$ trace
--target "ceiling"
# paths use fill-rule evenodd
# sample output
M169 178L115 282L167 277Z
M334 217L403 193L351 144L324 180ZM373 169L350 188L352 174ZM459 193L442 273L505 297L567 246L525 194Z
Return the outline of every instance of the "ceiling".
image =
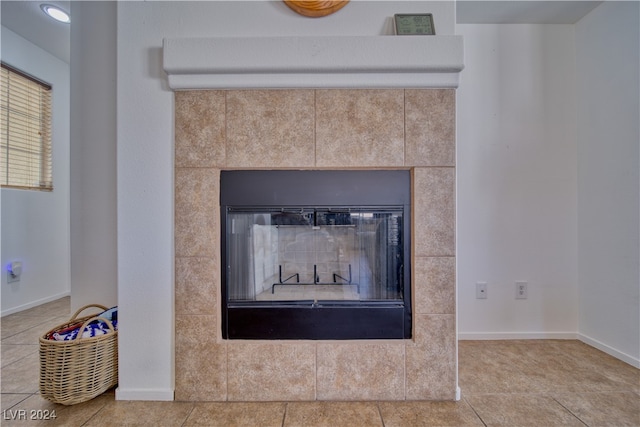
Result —
M70 24L59 23L45 15L40 8L41 3L56 5L67 12L70 12L70 1L45 0L41 1L14 1L0 0L0 12L1 24L10 30L52 54L66 63L70 63Z
M509 23L558 24L574 24L603 1L547 1L543 0L521 1L504 0L498 1L470 0L463 0L456 3L457 22L461 24L470 23L494 23L505 24ZM40 9L40 2L27 0L12 1L2 0L0 4L0 16L2 25L13 31L67 63L70 63L70 25L59 23L47 17ZM58 5L66 11L70 11L70 1L46 0L46 3Z

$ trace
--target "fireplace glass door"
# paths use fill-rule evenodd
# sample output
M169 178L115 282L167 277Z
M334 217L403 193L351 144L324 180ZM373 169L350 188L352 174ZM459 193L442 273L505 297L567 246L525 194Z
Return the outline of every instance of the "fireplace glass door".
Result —
M406 170L235 170L220 172L221 286L222 336L226 339L404 339L411 337L411 326L410 229L411 219L410 172Z
M228 208L227 218L228 254L228 301L233 302L262 301L294 301L311 304L332 301L403 301L403 208L398 207L321 208Z

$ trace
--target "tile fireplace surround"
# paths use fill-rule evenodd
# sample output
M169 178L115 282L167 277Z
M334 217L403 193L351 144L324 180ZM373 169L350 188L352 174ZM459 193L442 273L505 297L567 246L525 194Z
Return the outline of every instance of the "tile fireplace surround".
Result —
M298 89L276 90L190 90L175 93L175 399L193 401L400 400L454 400L456 395L457 373L455 309L455 89ZM413 339L402 340L304 341L263 341L223 340L220 328L220 229L219 185L220 171L226 169L407 169L412 171L412 247Z

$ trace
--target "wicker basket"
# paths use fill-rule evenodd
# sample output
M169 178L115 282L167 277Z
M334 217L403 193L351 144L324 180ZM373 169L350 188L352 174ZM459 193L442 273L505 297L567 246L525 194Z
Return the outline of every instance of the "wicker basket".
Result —
M65 405L71 405L87 401L101 394L116 385L118 381L118 347L117 340L118 334L109 320L92 315L78 318L79 314L87 308L96 307L104 311L107 307L93 304L82 307L73 315L69 321L54 328L39 338L40 368L40 377L39 386L41 396L49 401ZM98 318L106 323L112 332L106 334L88 338L82 338L82 334L89 323ZM78 324L82 324L76 338L69 341L55 341L46 338L54 332Z

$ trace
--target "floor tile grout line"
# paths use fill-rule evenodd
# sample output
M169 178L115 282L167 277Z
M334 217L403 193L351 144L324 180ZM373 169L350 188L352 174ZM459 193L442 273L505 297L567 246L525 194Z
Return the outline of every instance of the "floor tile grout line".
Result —
M89 422L96 417L107 405L106 401L99 409L84 422L80 427L87 426Z
M26 397L15 403L15 404L8 408L6 408L6 410L10 410L12 409L21 403L22 403L37 393L0 393L0 395L3 394L16 394L25 395Z
M487 425L483 419L477 411L473 406L468 400L466 397L462 397L462 398L471 409L473 412L478 418L483 425L485 427L487 427Z
M189 419L193 413L196 407L196 406L195 402L194 402L189 412L182 423L181 422L181 427L185 427L186 426Z
M32 344L22 343L6 343L0 342L0 347L3 346L7 345L18 346L31 346L36 347L40 344L36 343Z
M0 339L0 344L6 340L7 340L16 336L24 333L40 325L41 324L39 324L28 328L12 334L3 338ZM12 344L10 343L4 343L7 344ZM43 333L45 332L47 331L43 331Z
M376 406L378 410L378 412L380 419L382 427L384 427L386 426L383 415L382 416L382 411L380 407L380 401L376 401Z
M286 420L287 416L289 403L288 402L284 402L285 404L281 426L281 427L285 427Z
M584 421L577 415L575 413L560 402L553 396L549 395L550 398L563 408L573 416L579 421L588 427L588 424ZM574 394L578 394L576 393L571 393Z
M0 344L7 340L16 336L30 331L40 327L49 322L53 319L58 318L63 316L54 316L49 318L49 320L44 321L40 323L35 324L27 328L0 339ZM44 335L48 331L53 328L57 326L57 324L50 324L50 326L47 326L47 329L43 329L38 335ZM33 344L15 343L6 343L4 344L13 345L17 344L24 345L31 345ZM40 317L39 315L35 317ZM37 341L35 344L37 345Z
M0 370L10 367L14 365L18 362L20 362L29 357L31 357L35 355L33 354L28 354L14 361L9 363L6 365L0 367ZM2 392L0 393L4 394L6 393ZM38 355L39 356L37 352L36 355Z

